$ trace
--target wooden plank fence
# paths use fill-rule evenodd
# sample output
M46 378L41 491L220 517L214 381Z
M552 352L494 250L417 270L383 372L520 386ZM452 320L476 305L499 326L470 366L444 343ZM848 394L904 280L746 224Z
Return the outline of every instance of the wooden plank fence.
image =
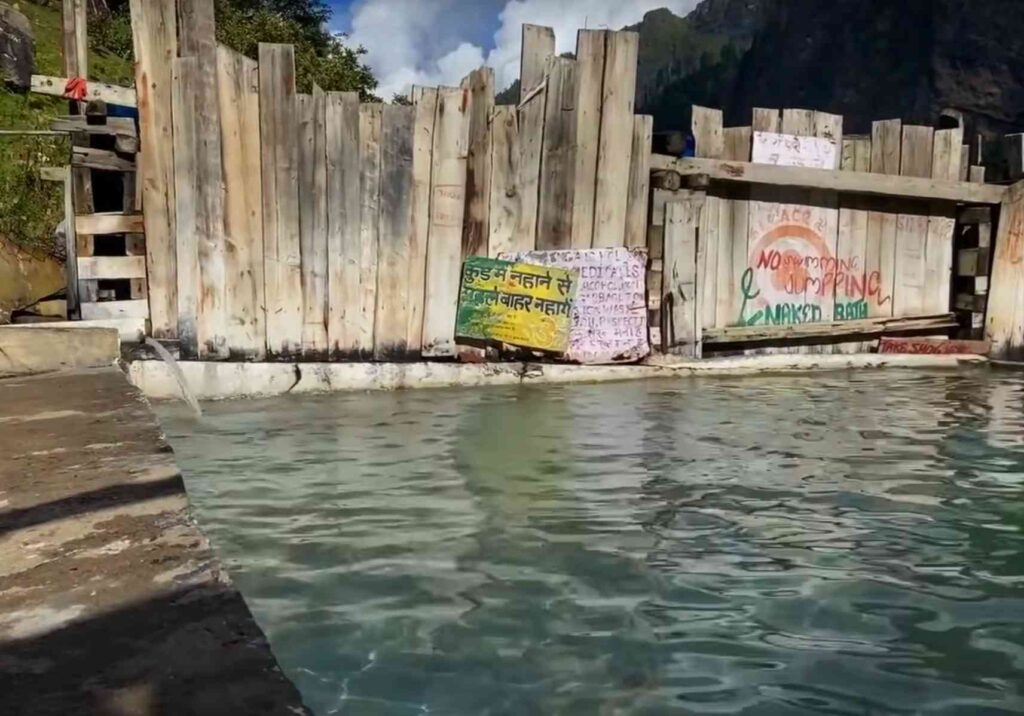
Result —
M213 0L132 0L140 112L141 182L145 216L148 289L153 335L180 340L182 356L209 359L369 360L452 359L475 355L453 335L462 262L468 257L537 250L646 246L652 335L664 350L694 356L718 342L755 333L760 343L776 329L789 338L812 322L817 336L846 321L942 328L950 308L954 218L957 201L999 202L999 188L963 184L963 130L904 126L897 120L875 123L870 137L843 136L843 117L805 109L755 109L749 126L725 128L718 109L693 108L697 160L688 163L651 154L652 119L634 114L639 36L632 32L580 30L574 59L556 55L553 29L524 25L520 96L516 105L495 106L495 73L486 67L473 71L456 87L413 88L411 107L362 102L355 93L297 93L294 48L264 43L253 60L214 44ZM834 162L819 169L752 164L754 139L767 131L835 145ZM862 350L867 346L851 333L848 345L813 350ZM660 183L673 170L674 186Z
M828 140L836 149L834 166L786 171L806 173L806 182L757 182L752 173L744 195L736 192L743 180L737 165L725 166L725 174L715 174L709 163L707 194L696 219L692 190L656 191L648 241L664 236L665 271L660 298L672 308L660 311L666 351L698 356L709 342L733 342L755 329L760 342L775 333L781 341L798 338L804 324L833 324L894 318L912 320L922 316L950 315L956 200L933 196L954 194L990 202L990 197L961 184L963 130L904 126L898 120L875 122L871 137L844 137L841 116L801 109L754 109L752 130ZM693 125L697 157L750 162L750 127L722 128L720 111L694 106ZM907 179L873 195L866 182L833 182L827 170L898 175ZM847 344L758 349L770 351L852 352L873 347L852 336ZM696 266L696 282L689 282L689 268L681 272L679 266ZM814 188L814 176L831 189ZM697 242L688 226L700 225ZM860 184L869 190L854 193ZM929 187L918 180L933 180Z
M401 360L425 357L452 358L466 352L455 345L454 328L461 264L465 257L549 248L645 245L652 120L633 115L639 37L630 32L582 31L578 37L580 60L556 56L553 29L525 25L520 104L495 107L495 74L488 67L471 72L458 87L414 88L411 107L363 103L352 93L297 92L294 48L288 45L260 44L257 58L247 58L215 44L214 0L132 0L138 68L142 186L147 237L149 294L155 336L179 339L182 357L206 359Z

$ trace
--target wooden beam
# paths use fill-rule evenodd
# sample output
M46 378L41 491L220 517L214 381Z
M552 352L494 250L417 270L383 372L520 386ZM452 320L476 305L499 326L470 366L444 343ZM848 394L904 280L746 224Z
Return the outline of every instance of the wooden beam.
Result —
M78 262L78 268L79 280L130 279L146 277L146 257L79 257Z
M75 228L77 233L93 235L133 233L144 233L145 227L143 214L107 213L99 213L88 215L79 215L75 217Z
M870 173L788 167L709 159L684 159L655 154L651 162L652 170L674 171L683 176L707 176L712 180L778 186L807 188L881 196L940 200L970 203L993 204L1001 203L1006 191L1005 187L914 177L884 176Z
M704 329L704 343L723 344L769 342L836 336L873 336L894 333L923 332L934 332L959 326L953 313L899 318L888 317L787 325L732 326L709 329Z
M69 172L68 167L40 167L39 172L41 181L65 182Z
M104 101L109 104L135 108L138 104L135 89L119 86L96 82L88 82L85 101ZM42 75L32 75L30 90L35 93L71 99L66 95L68 78Z
M541 159L541 170L536 247L541 250L571 249L575 159L574 154L576 127L575 111L577 79L575 60L559 57L553 57L548 60L547 70L548 84Z
M136 161L126 159L111 151L78 146L74 146L72 153L72 167L85 167L107 171L128 172L134 172L137 168Z

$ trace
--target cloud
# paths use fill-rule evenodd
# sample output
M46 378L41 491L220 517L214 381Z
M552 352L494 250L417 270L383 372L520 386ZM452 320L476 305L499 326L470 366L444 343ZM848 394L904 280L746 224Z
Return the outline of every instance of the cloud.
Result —
M455 85L470 71L486 63L495 69L498 89L506 87L518 77L522 23L546 25L555 28L557 52L575 51L576 31L581 28L600 28L617 29L638 22L647 11L665 7L680 15L685 15L697 4L697 0L363 0L352 9L350 40L368 49L367 60L380 82L379 94L386 99L396 92L406 92L411 85Z

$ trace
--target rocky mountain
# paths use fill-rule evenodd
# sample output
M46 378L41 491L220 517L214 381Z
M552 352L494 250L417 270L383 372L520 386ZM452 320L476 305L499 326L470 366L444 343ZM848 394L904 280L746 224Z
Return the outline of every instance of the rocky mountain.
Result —
M934 123L944 108L961 110L976 130L998 133L1024 130L1024 15L1021 0L744 0L704 0L690 15L681 19L664 10L650 13L634 28L642 35L637 111L654 114L658 130L683 129L689 125L689 104L696 103L724 108L728 124L749 124L751 107L806 107L844 114L847 132L867 132L873 119L898 117L911 122Z

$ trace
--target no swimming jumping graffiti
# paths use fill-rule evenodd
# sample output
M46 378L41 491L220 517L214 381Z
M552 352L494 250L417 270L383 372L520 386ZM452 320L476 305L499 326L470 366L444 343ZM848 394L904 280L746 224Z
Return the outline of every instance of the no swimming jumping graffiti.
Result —
M869 305L885 305L891 301L879 271L866 269L864 257L855 255L838 257L823 237L830 228L823 211L812 207L774 205L765 215L761 226L756 228L746 267L740 280L741 306L736 325L786 325L835 320L855 320L869 317Z

